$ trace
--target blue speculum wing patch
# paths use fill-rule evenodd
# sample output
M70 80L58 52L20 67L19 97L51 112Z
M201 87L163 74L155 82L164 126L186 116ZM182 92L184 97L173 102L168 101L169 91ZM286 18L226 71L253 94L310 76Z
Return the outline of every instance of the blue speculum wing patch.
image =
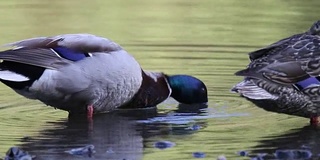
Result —
M87 53L81 52L80 51L76 51L63 47L54 47L56 48L51 48L58 54L62 57L71 61L78 61L91 56Z
M302 90L313 84L318 85L320 85L320 82L318 78L314 77L310 77L306 79L298 82L294 85L296 86L301 90Z

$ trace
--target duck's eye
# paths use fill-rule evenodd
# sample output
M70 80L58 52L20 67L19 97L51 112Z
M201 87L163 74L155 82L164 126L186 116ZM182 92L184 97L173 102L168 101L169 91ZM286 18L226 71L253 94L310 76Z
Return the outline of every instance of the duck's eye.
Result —
M318 31L319 31L320 27L320 25L318 24L315 25L315 30Z
M206 89L205 88L201 88L201 91L202 93L206 93Z

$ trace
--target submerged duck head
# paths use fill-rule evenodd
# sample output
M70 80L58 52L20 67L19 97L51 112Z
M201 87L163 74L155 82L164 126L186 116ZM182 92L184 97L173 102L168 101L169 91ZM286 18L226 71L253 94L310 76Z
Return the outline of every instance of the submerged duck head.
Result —
M194 77L186 75L174 75L172 76L167 76L168 82L172 90L171 97L172 97L179 102L185 104L193 104L206 103L208 102L207 93L207 89L204 83L200 80Z

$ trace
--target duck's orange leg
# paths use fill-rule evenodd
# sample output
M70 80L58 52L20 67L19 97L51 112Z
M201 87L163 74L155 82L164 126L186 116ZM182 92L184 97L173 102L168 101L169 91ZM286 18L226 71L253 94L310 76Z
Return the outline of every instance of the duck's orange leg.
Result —
M88 105L87 108L87 118L91 120L92 120L94 110L93 105Z
M93 130L93 116L94 110L93 105L88 105L87 108L87 114L88 126L89 132L92 132Z
M318 116L314 116L316 117L311 117L310 120L310 124L313 125L318 125L319 123Z

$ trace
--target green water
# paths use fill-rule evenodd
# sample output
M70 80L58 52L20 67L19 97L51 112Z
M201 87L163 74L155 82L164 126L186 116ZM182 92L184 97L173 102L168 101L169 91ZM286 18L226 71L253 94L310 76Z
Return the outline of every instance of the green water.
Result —
M233 76L234 72L246 66L248 62L247 53L285 37L304 31L309 28L312 23L320 18L317 12L320 2L316 0L303 1L297 0L288 1L282 0L264 0L260 1L244 0L162 0L158 1L142 0L121 0L117 1L103 0L70 0L66 1L32 0L25 1L12 0L0 2L0 44L27 38L41 36L48 36L67 33L90 33L109 38L120 44L135 57L144 69L164 72L170 74L190 74L203 80L207 85L209 92L209 115L227 114L225 117L213 117L194 120L192 123L200 124L201 128L189 134L175 134L174 129L183 126L169 123L148 129L148 136L140 135L133 126L129 125L132 120L122 117L107 118L97 123L94 136L87 134L83 137L79 136L69 141L63 139L74 138L64 132L79 131L75 133L83 132L82 127L69 126L66 122L67 113L48 107L41 103L23 98L4 85L0 84L0 156L4 156L8 148L15 145L21 146L35 154L47 155L46 159L57 159L58 155L67 159L81 159L81 157L74 157L64 154L63 150L75 147L79 144L94 143L103 141L112 147L118 143L124 141L124 145L118 145L121 151L126 152L131 159L161 160L168 159L194 159L191 153L199 151L206 153L206 159L216 159L219 155L223 155L230 159L242 159L235 153L241 150L247 150L253 152L269 152L279 148L285 149L293 146L297 148L319 142L316 137L320 134L305 127L309 124L307 119L267 112L229 92L230 88L242 78ZM153 147L153 143L159 140L166 140L176 143L174 147L164 150L160 150ZM158 106L160 113L170 113L177 105L162 104ZM133 139L138 142L130 149L124 147ZM116 136L117 141L111 143L110 138L105 137L106 133ZM108 150L97 147L97 159L106 159L103 155L99 155L98 151ZM21 141L24 136L31 137L31 142ZM128 138L127 132L136 135ZM85 142L78 143L79 138ZM308 136L300 136L303 132ZM156 134L149 134L151 130Z

